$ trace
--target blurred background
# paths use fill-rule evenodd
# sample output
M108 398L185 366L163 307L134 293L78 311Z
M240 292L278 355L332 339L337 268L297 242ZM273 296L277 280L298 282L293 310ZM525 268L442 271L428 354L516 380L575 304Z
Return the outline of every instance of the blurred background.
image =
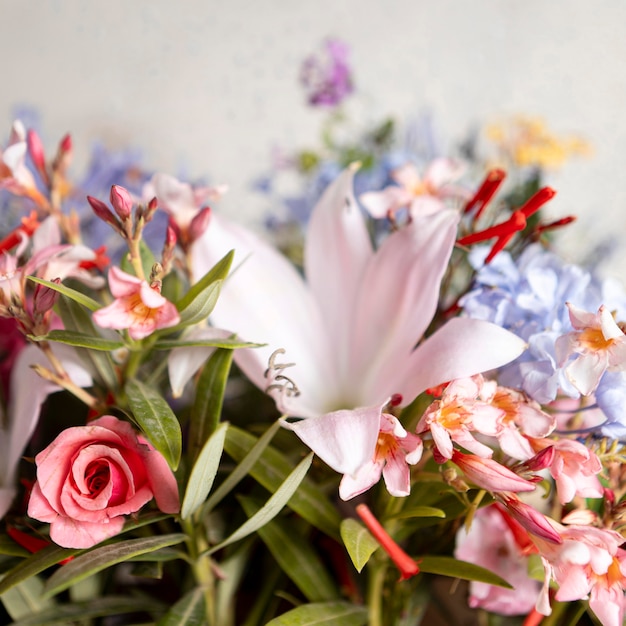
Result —
M308 106L298 79L301 63L329 35L347 43L356 91L344 110L351 124L372 127L390 115L400 124L412 119L425 120L441 154L455 147L489 123L520 114L540 118L555 133L576 134L592 145L591 155L569 160L545 179L559 191L549 210L551 215L578 214L579 220L560 237L562 254L575 261L588 260L598 254L596 247L613 242L600 267L605 274L620 276L626 269L625 175L623 163L626 152L626 37L626 3L609 0L473 0L386 0L318 0L310 2L228 0L147 1L3 0L0 4L0 47L4 87L0 92L0 135L4 142L16 114L37 125L50 153L66 131L73 135L77 176L84 170L97 141L110 150L129 150L150 171L162 171L191 180L228 184L229 190L218 209L249 225L262 222L271 204L253 185L279 162L281 154L319 144L325 112Z

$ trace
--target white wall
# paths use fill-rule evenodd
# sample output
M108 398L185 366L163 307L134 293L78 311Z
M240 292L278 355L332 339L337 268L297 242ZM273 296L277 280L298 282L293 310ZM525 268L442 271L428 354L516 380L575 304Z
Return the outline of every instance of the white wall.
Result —
M279 0L190 0L177 2L161 0L0 0L0 53L3 85L0 91L0 122L8 127L14 105L25 103L38 107L43 115L45 138L51 143L69 129L74 137L78 161L86 156L93 139L104 138L112 146L132 145L144 148L146 165L174 173L185 167L188 174L230 184L231 191L222 208L248 222L259 214L258 198L247 189L250 179L268 168L271 145L298 147L316 140L319 117L304 107L296 76L299 63L327 35L339 36L350 44L364 111L373 118L390 112L403 117L426 105L435 112L438 126L450 140L462 134L470 125L502 114L521 112L542 116L556 131L578 131L596 148L594 158L572 162L552 181L560 193L552 204L554 213L577 213L581 219L567 234L568 251L577 256L610 232L626 239L626 178L623 173L626 150L626 37L626 3L611 0L317 0L310 2ZM626 269L626 246L608 272L617 275Z

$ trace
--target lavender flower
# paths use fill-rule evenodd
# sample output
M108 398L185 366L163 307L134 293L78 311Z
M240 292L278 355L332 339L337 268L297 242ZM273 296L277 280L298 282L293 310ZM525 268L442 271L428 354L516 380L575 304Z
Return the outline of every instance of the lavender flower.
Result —
M328 38L324 43L324 49L321 54L308 56L301 65L300 80L306 91L308 103L315 107L337 107L353 90L353 84L350 67L348 63L349 46L338 39Z

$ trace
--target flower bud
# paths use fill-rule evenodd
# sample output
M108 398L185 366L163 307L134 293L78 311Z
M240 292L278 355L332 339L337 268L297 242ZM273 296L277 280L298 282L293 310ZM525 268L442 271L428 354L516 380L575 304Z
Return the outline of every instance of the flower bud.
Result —
M206 230L210 222L211 216L211 211L210 207L204 207L194 217L191 221L188 230L189 242L192 243L198 239Z
M27 139L28 151L35 167L46 184L48 183L48 178L46 169L45 156L43 145L39 136L34 130L30 129L27 133Z
M120 224L119 222L107 206L101 201L91 196L87 196L87 200L97 217L114 227L116 230L120 230Z
M34 313L42 315L52 309L58 298L59 292L47 286L41 284L37 284L33 298L33 307ZM56 278L51 281L57 285L61 283L61 278Z
M124 221L130 218L132 212L133 202L131 195L126 189L118 185L112 185L110 193L110 201L115 211L122 221Z

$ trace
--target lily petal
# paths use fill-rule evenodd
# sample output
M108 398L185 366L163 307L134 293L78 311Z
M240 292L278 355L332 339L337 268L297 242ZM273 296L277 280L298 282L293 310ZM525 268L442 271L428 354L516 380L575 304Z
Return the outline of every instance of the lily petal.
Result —
M350 410L340 410L312 419L307 419L292 423L283 421L283 425L292 431L327 464L338 473L353 475L363 466L373 458L379 433L382 404Z
M402 369L402 378L398 378L398 384L393 392L402 394L405 402L409 402L426 389L457 378L464 378L499 367L517 358L526 348L525 342L517 336L499 326L485 321L466 318L453 318L416 348L411 355L406 367Z

